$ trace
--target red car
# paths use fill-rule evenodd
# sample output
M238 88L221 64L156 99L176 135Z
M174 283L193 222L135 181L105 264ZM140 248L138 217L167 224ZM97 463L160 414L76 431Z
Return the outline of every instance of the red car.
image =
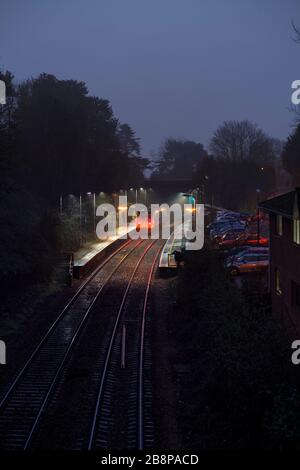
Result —
M262 236L259 237L259 244L257 234L242 234L237 236L230 239L221 239L218 244L220 248L230 248L236 246L244 246L242 245L251 246L268 246L270 240L266 237Z

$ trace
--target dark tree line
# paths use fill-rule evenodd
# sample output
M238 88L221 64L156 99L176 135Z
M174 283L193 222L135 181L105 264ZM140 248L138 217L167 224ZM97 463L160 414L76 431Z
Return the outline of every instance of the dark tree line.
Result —
M89 95L85 83L72 80L59 80L54 75L42 74L38 78L25 81L17 87L13 86L11 74L3 78L9 78L8 90L14 95L12 104L8 104L7 126L14 131L14 150L18 171L22 176L23 183L35 193L50 201L56 201L60 193L77 193L87 191L111 191L134 184L139 184L143 178L142 171L147 164L139 155L139 144L134 132L128 125L120 125L112 110L108 100Z
M218 158L211 156L204 159L195 178L196 185L200 186L205 196L205 202L209 204L214 204L234 210L251 211L256 210L257 198L264 198L273 193L276 187L275 176L275 170L273 165L262 167L255 164L251 161L236 161L228 160L222 157Z
M192 141L169 138L164 143L159 152L159 159L156 165L156 167L151 177L155 179L176 178L192 178L196 171L197 167L203 158L208 154L201 143L197 143Z
M282 158L284 167L293 177L294 182L295 186L300 186L300 124L298 124L291 135L289 137L284 147Z
M212 154L200 163L196 180L205 187L205 192L208 200L232 209L252 210L256 208L258 193L263 199L276 190L276 170L280 157L282 146L281 142L268 136L254 124L246 120L244 121L227 121L217 129L211 140L210 147Z
M295 186L300 186L300 119L299 106L294 108L296 120L296 125L288 139L284 147L282 158L284 168L293 176L293 181ZM292 23L292 25L294 36L294 41L298 44L300 44L300 28L296 24Z
M143 182L143 171L150 163L140 156L139 141L128 124L121 124L116 117L108 100L89 95L86 83L72 80L59 80L54 75L42 74L36 78L32 78L16 85L13 76L10 72L2 72L0 78L6 82L7 104L0 107L0 257L1 263L0 282L4 285L14 285L18 282L23 285L43 279L49 275L61 252L75 249L78 240L79 214L78 207L70 217L64 213L62 218L58 213L60 193L64 196L71 194L76 195L78 200L79 193L101 191L109 193L132 186L141 186Z
M159 153L159 159L152 177L157 179L180 178L190 178L193 182L193 186L200 188L206 202L221 205L228 208L237 209L253 210L257 202L257 189L260 190L261 197L265 197L276 190L275 174L282 150L282 143L276 139L271 138L254 124L246 120L244 121L227 121L216 130L210 142L210 154L206 151L202 144L190 141L167 139Z

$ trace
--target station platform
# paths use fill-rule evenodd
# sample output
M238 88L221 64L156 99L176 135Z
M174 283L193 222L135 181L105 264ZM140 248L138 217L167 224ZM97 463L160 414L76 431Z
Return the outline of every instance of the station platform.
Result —
M129 232L127 227L119 227L117 230L117 235L113 237L109 237L107 240L96 242L88 243L74 253L74 259L73 274L74 278L79 279L86 275L94 269L99 262L105 259L105 257L128 240L126 236Z
M184 233L183 231L189 228L190 223L184 223L186 224L181 224L176 227L163 247L159 262L159 267L160 271L172 270L177 268L177 264L175 260L174 251L181 251L185 248L186 239L180 234Z
M193 228L191 226L192 222L188 221L178 225L168 239L165 244L162 251L159 262L159 268L161 272L167 271L177 270L177 264L175 260L174 251L183 251L188 240L182 234L186 233ZM212 206L205 203L204 209L204 213L205 217L209 216L212 211L219 209L217 206Z

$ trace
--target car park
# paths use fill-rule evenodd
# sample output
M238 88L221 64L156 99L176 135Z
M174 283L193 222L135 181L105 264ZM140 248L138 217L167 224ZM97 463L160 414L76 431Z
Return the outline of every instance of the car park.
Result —
M268 269L269 261L269 254L260 253L246 253L240 257L228 266L229 272L233 275L237 275L246 273L259 272L263 272Z
M242 248L240 247L236 247L232 250L230 250L226 257L225 263L224 263L227 268L229 268L234 262L238 261L244 256L247 254L262 254L269 255L269 248L267 247L261 247L257 246L257 247L246 246Z
M219 230L217 233L212 233L211 238L214 242L218 243L226 234L235 234L235 236L234 238L238 237L240 235L244 234L245 230L242 226L236 225L234 226L229 226Z
M225 231L214 237L214 241L218 243L218 245L221 241L222 243L228 240L234 240L242 234L244 234L244 229L242 228L236 228L232 229L229 229Z
M246 221L238 216L222 216L217 218L212 222L211 223L209 227L214 227L212 226L226 223L236 223L234 222L240 223L244 225L246 224Z
M239 225L245 227L246 227L246 223L245 222L238 219L225 219L220 221L214 226L211 227L220 227L228 225L228 226L233 225Z
M218 213L217 218L220 217L226 217L235 216L239 216L239 214L238 213L230 212L224 212L219 214Z
M210 233L217 233L225 230L228 229L236 227L243 228L243 229L245 228L243 224L241 224L238 222L229 222L231 223L225 222L227 223L218 224L218 225L213 227L210 229Z
M212 236L217 235L225 232L231 229L236 229L234 228L245 230L245 229L244 225L239 223L239 222L230 223L226 222L226 223L219 224L215 226L212 227L209 232L211 237Z
M269 251L269 247L267 246L251 246L248 245L244 246L236 246L224 251L225 256L228 257L235 257L240 256L246 252L257 252L268 253Z
M228 248L236 246L251 245L264 246L268 246L269 242L269 238L262 236L258 236L258 234L254 233L243 233L232 239L228 240L229 239L225 240L222 241L222 239L218 241L219 248Z

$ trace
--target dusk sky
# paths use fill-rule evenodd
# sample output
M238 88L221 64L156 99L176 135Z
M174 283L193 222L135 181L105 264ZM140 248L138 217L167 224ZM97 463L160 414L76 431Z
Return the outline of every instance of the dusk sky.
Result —
M0 13L0 68L12 71L17 81L45 72L53 74L62 79L78 79L86 82L91 93L110 100L114 111L121 122L128 122L141 139L143 154L147 156L156 151L166 137L193 139L207 146L214 130L226 119L248 119L254 121L273 137L286 138L292 129L293 115L290 110L291 82L300 78L300 45L293 43L291 21L300 25L300 0L89 0L25 0L1 0Z

